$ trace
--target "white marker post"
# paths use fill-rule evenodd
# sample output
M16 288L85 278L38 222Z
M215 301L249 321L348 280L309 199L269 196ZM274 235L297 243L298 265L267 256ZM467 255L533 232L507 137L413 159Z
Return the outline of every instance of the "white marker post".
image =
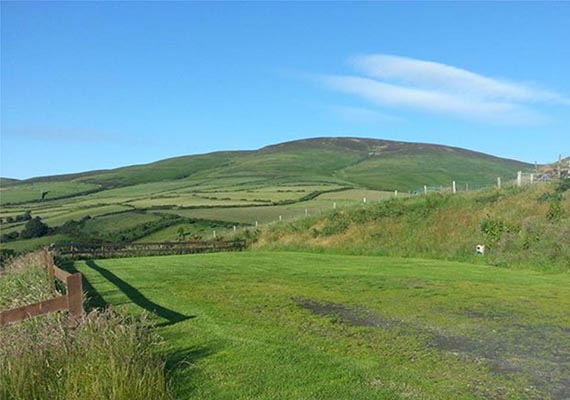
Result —
M497 177L497 188L500 189L501 189L501 177Z
M517 185L518 187L522 186L522 171L518 171L517 174Z
M213 231L213 237L215 240L216 236L216 231Z
M396 189L394 192L394 197L397 197L398 196L398 192Z
M234 224L233 228L234 234L236 232L237 228Z
M308 209L305 209L305 216L309 215L308 214Z
M255 226L257 229L258 225L258 221L255 221Z
M336 202L333 202L333 209L336 209Z
M282 217L283 216L279 215L279 221L282 221Z
M363 203L366 203L367 201L366 197L363 198Z
M428 192L427 185L424 185L424 194L427 194Z
M454 181L452 181L452 193L455 194L456 192L456 182Z

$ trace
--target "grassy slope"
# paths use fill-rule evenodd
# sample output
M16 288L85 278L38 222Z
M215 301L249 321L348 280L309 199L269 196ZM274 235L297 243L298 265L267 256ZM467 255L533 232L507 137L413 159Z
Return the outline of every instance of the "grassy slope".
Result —
M404 189L415 188L421 185L449 184L451 179L491 183L500 174L505 180L514 176L516 170L527 168L526 164L459 149L442 146L349 138L322 138L290 142L248 152L221 152L202 155L181 157L108 171L99 171L55 177L37 178L2 188L0 192L1 212L4 219L30 209L33 216L40 216L52 227L57 227L72 219L78 220L83 217L104 218L106 214L122 210L135 209L142 211L159 208L172 214L200 218L248 223L275 221L281 214L285 219L298 218L307 209L310 214L331 207L335 201L339 206L349 203L349 199L339 197L335 194L323 196L308 202L259 208L252 206L265 206L281 202L297 202L313 192L329 190L342 187ZM1 234L21 231L23 223L4 223ZM46 201L39 202L40 194L47 191ZM9 242L1 247L10 247Z
M356 254L374 254L437 258L490 263L507 267L570 272L570 192L565 193L562 201L553 200L553 187L549 185L536 185L522 190L516 189L490 190L454 195L435 194L394 200L330 212L322 216L290 223L273 225L264 231L257 245L264 248L295 249L308 249ZM483 257L474 255L474 246L479 243L487 245L487 254ZM548 217L553 210L559 210L556 218ZM486 232L482 230L482 223L487 224Z
M421 184L446 184L454 178L494 179L498 176L514 176L517 170L530 168L529 164L493 157L480 153L443 146L364 139L344 138L321 138L291 142L267 147L257 151L239 152L222 152L168 159L149 164L126 167L109 171L95 172L59 177L36 178L5 189L6 194L18 202L28 199L18 194L19 189L36 182L49 191L50 185L66 182L88 183L108 187L120 187L152 182L171 181L190 177L194 179L211 179L223 177L292 178L298 180L303 178L335 180L342 179L374 188L406 189L410 186L409 179L416 173L422 175ZM402 170L398 171L394 164L398 158L402 158ZM384 179L372 179L377 175ZM52 179L61 180L53 183Z
M424 186L451 185L451 180L455 180L460 185L467 183L472 185L477 184L491 184L499 177L514 179L517 171L525 167L519 163L500 159L481 157L466 157L462 154L445 152L429 154L400 155L395 154L384 157L374 157L340 171L337 176L343 179L371 188L384 189L413 190Z
M156 312L156 322L164 324L157 331L166 339L171 364L178 367L173 373L179 399L459 399L491 398L500 399L562 398L569 385L562 380L570 371L568 359L559 355L569 353L570 310L570 277L566 275L546 275L529 271L513 271L453 262L357 256L324 255L283 252L247 252L241 253L106 260L76 263L77 267L104 300L136 314L145 309ZM324 306L318 315L301 305Z

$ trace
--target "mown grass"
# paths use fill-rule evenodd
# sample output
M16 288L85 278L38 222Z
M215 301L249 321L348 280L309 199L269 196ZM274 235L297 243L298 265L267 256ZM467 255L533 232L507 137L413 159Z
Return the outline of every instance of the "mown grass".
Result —
M273 225L264 231L257 246L261 248L284 249L303 249L307 250L341 252L352 254L370 254L433 258L485 263L512 268L526 268L547 271L570 271L570 193L555 193L555 185L536 185L524 188L494 189L462 194L433 194L389 201L336 210L323 215L290 223ZM475 255L474 249L476 244L485 244L487 252L484 256Z
M149 310L172 358L176 397L180 399L362 399L563 399L569 388L565 378L570 372L570 362L562 355L570 353L570 294L567 290L570 278L567 274L550 275L529 271L516 271L456 262L364 256L352 256L283 252L251 252L75 262L75 266L84 274L99 301L114 304L134 316Z
M160 340L147 326L144 319L134 319L108 310L91 312L80 321L76 321L61 313L38 317L5 326L0 329L0 400L58 400L91 399L95 400L172 399L166 378L164 361L158 352ZM0 275L0 310L9 309L47 299L56 295L42 266L42 256L37 253L13 261Z

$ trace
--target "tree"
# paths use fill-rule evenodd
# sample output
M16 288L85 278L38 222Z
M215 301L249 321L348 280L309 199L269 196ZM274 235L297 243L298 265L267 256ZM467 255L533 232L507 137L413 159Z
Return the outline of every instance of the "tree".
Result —
M24 228L20 234L20 238L26 239L38 237L41 237L45 235L49 232L49 228L47 224L43 223L40 217L35 217L30 220L25 224Z
M185 238L186 234L184 228L185 227L179 227L177 231L179 241L183 241Z

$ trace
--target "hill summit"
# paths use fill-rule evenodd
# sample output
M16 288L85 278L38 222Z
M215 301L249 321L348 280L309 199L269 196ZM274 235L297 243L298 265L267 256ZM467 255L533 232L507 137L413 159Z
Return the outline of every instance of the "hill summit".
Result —
M74 182L95 185L101 188L113 188L145 183L191 178L206 179L257 177L261 179L283 179L311 181L330 180L373 189L390 190L409 190L424 185L437 185L448 184L452 180L476 183L493 181L498 175L504 178L515 177L517 171L532 168L530 164L455 147L440 145L351 137L321 137L287 142L264 147L258 150L238 151L222 151L205 154L176 157L147 164L130 166L114 169L35 178L10 183L10 186L41 182Z

